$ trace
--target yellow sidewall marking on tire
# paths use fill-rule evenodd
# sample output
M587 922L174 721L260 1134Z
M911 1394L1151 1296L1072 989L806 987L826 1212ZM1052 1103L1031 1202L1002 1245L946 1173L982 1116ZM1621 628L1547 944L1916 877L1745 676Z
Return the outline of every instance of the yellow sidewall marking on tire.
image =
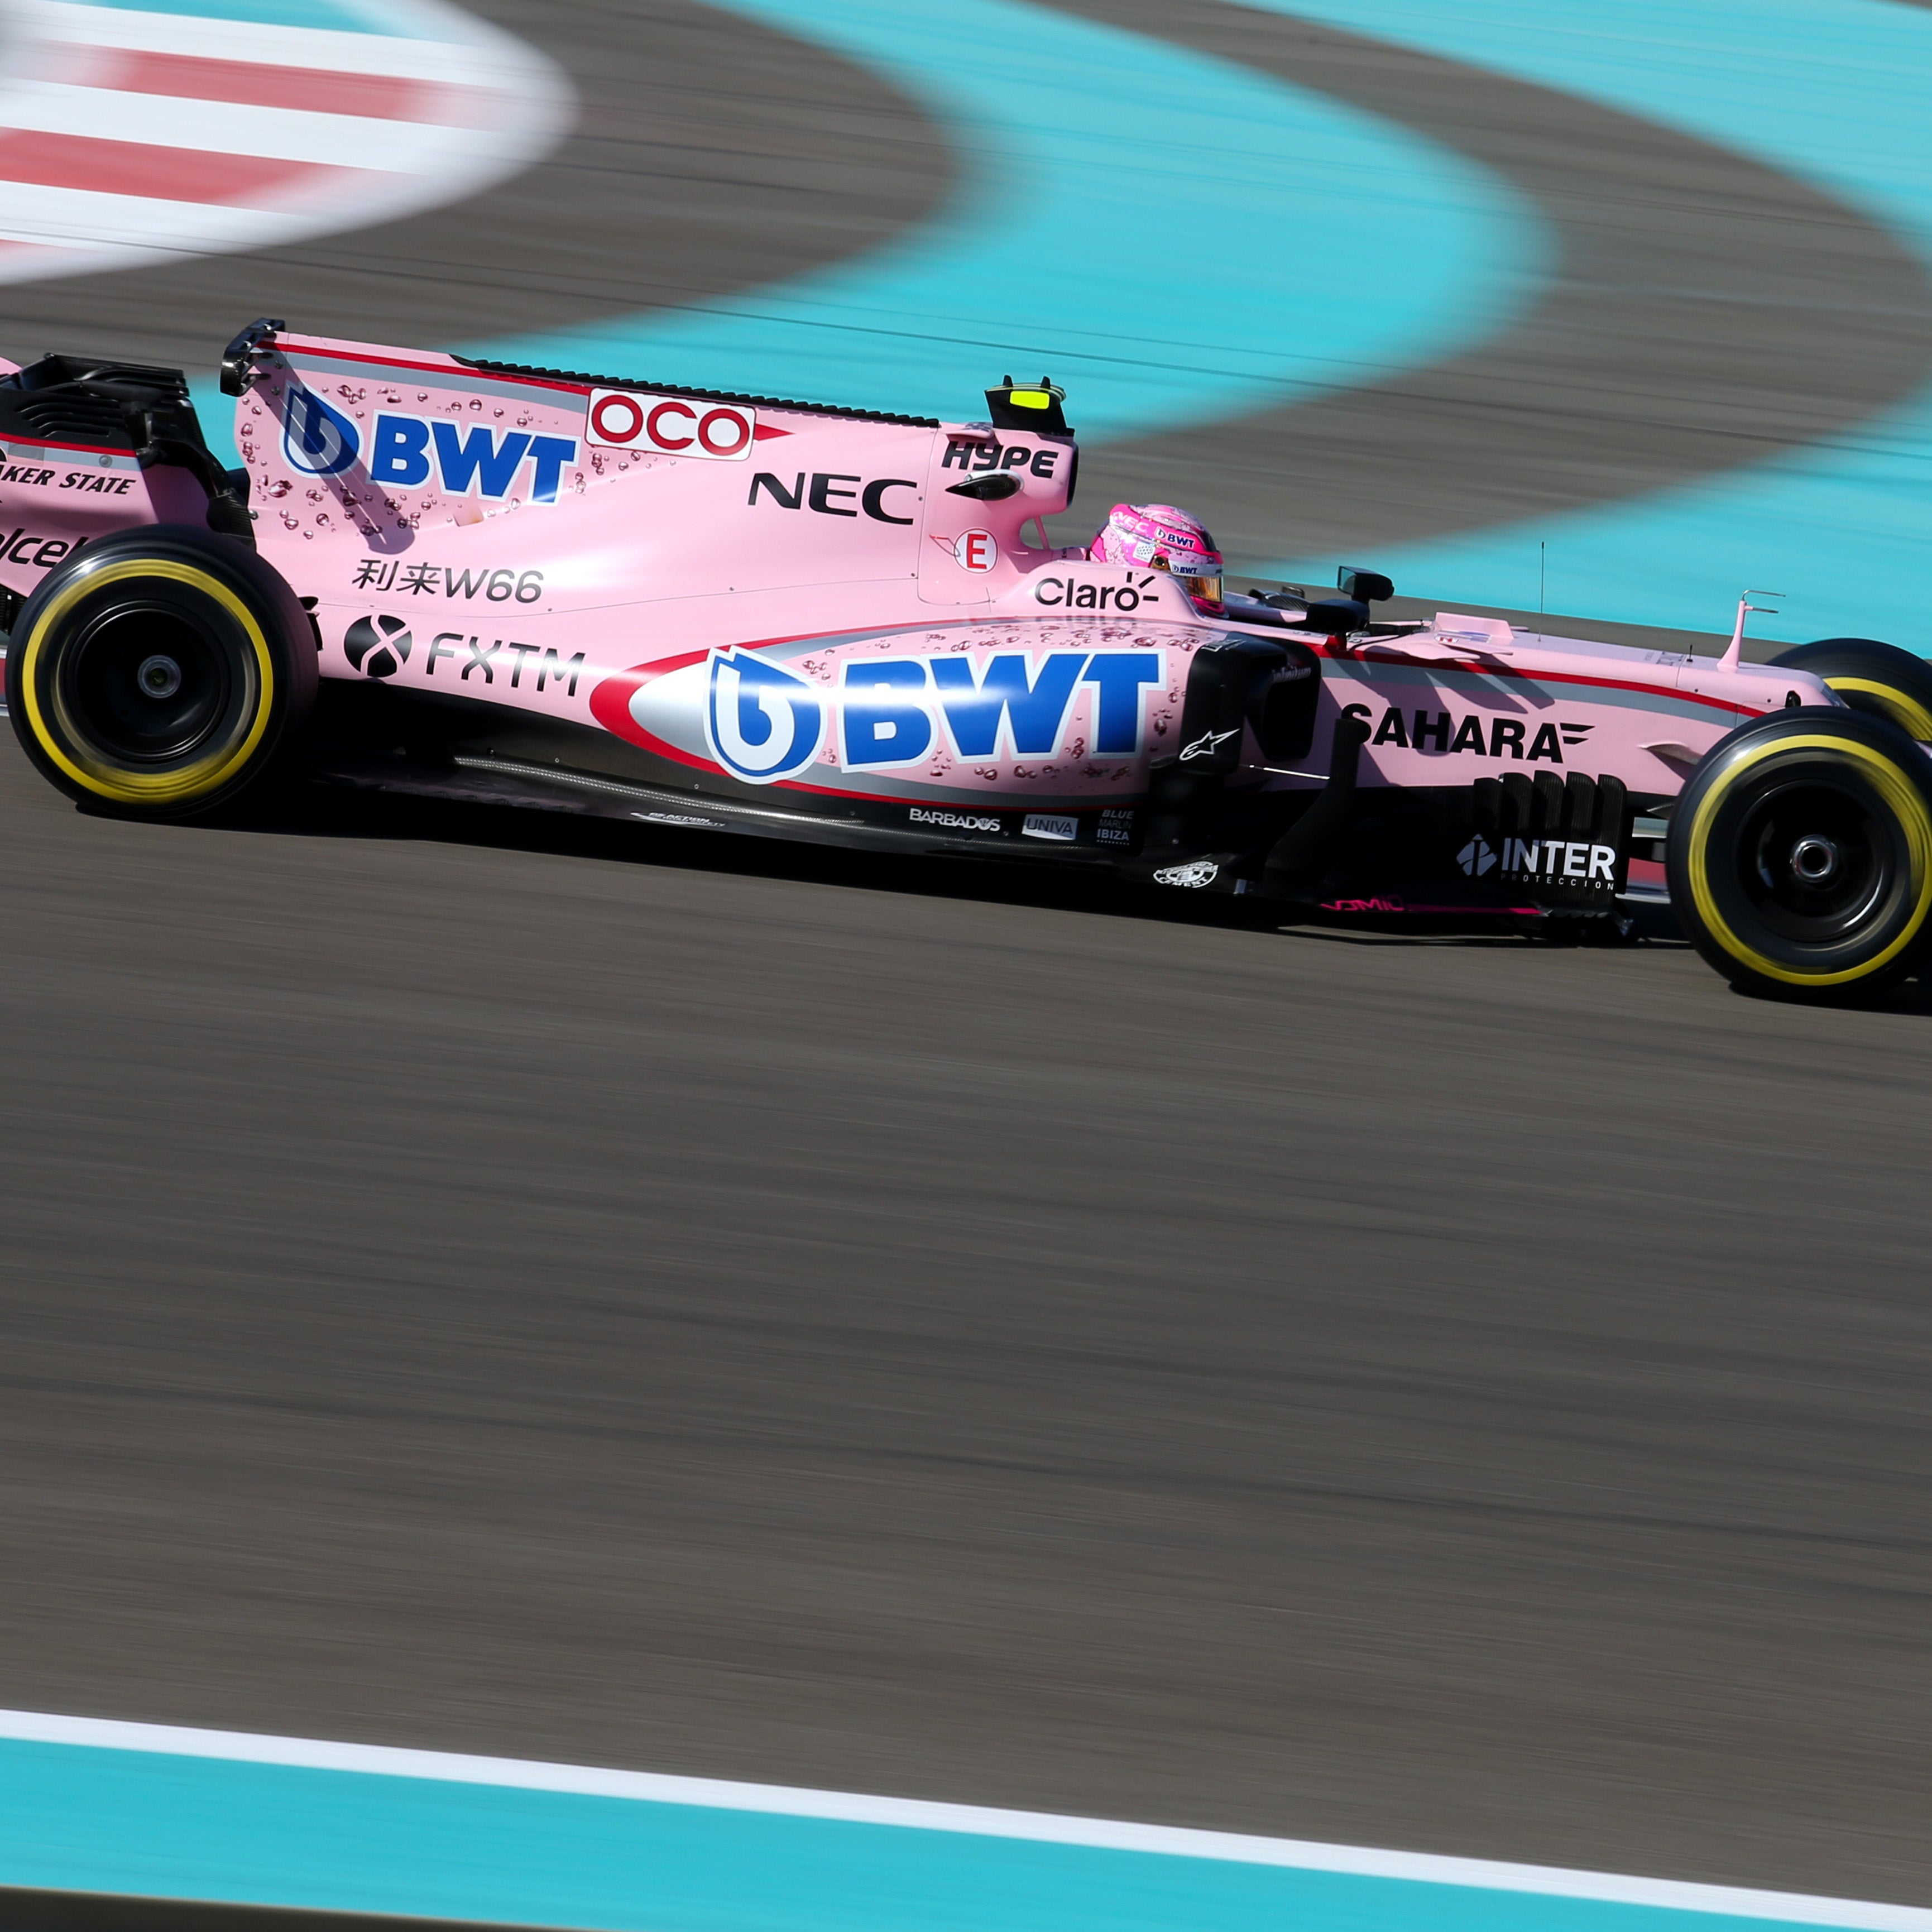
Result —
M1864 678L1829 675L1822 680L1834 692L1855 692L1876 700L1888 718L1919 742L1932 742L1932 712L1894 686Z
M1932 813L1906 774L1889 759L1854 740L1826 736L1793 736L1776 740L1746 752L1729 766L1700 802L1688 838L1688 863L1694 904L1706 927L1726 952L1750 970L1786 983L1816 988L1844 984L1882 970L1916 938L1932 903ZM1884 800L1894 812L1906 834L1910 861L1910 888L1917 901L1904 931L1881 954L1855 967L1829 973L1806 973L1772 961L1738 938L1720 914L1711 889L1706 861L1709 823L1738 777L1766 758L1804 749L1829 752L1861 764Z
M36 742L52 761L76 783L117 803L154 806L186 802L212 792L245 768L266 731L276 695L272 655L258 621L241 599L220 580L197 566L164 559L128 559L80 576L59 592L41 614L25 645L19 686L27 718ZM186 585L215 601L239 625L254 653L259 680L254 716L244 736L191 765L164 774L151 775L123 771L70 752L51 733L40 707L37 686L39 663L50 632L80 599L106 586L133 578L162 578Z

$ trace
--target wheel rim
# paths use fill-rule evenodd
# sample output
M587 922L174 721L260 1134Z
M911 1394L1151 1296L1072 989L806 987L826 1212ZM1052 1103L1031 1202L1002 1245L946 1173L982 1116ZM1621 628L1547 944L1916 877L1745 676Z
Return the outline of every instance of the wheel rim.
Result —
M1815 779L1779 785L1750 803L1737 830L1738 886L1767 931L1802 947L1831 946L1854 938L1896 893L1901 854L1870 797L1853 785L1822 783Z
M1922 785L1885 753L1850 733L1804 729L1746 746L1710 771L1688 813L1680 861L1690 911L1729 964L1788 984L1822 990L1866 980L1893 965L1914 942L1932 904L1932 810Z
M62 663L60 680L63 711L74 731L97 754L116 764L142 770L163 768L193 758L232 723L238 697L231 654L202 626L178 610L146 602L118 607L87 622Z
M20 708L32 745L69 782L116 803L145 809L174 809L208 798L244 776L275 716L280 698L274 653L262 624L236 590L200 562L170 556L85 558L24 626L17 626L8 662L10 686L17 655ZM225 703L214 687L225 676Z

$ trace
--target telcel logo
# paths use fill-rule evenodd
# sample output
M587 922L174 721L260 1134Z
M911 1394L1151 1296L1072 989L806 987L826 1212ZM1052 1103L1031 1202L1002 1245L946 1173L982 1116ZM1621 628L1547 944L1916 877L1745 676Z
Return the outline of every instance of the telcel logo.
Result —
M757 436L757 414L754 409L694 399L660 397L620 390L593 389L586 416L586 440L594 446L637 449L699 460L736 461L748 458Z
M563 467L578 458L577 439L391 412L376 414L368 432L365 451L363 432L353 421L309 391L298 388L291 392L284 426L283 450L291 469L317 476L338 476L365 455L368 479L379 485L413 490L434 483L450 496L464 496L474 489L483 497L498 501L510 495L526 463L530 464L528 501L555 503Z

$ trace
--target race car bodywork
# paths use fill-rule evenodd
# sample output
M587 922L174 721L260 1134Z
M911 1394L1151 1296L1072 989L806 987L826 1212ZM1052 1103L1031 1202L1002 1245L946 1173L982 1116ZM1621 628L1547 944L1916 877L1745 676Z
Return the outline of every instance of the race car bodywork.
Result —
M116 808L182 815L224 800L254 769L136 729L148 700L182 711L194 667L130 644L63 686L52 666L76 617L41 615L115 556L140 557L145 530L190 531L208 555L248 544L305 610L320 698L304 722L298 689L279 757L355 784L597 812L644 823L872 848L1104 866L1157 886L1272 896L1336 912L1613 917L1623 895L1661 888L1664 819L1690 773L1738 726L1774 711L1839 705L1827 680L1807 670L1588 644L1448 613L1420 626L1375 620L1386 580L1345 572L1340 598L1281 590L1202 608L1165 572L1092 562L1045 534L1074 494L1078 452L1054 389L1004 383L980 420L940 421L557 373L296 334L265 322L238 337L224 366L244 472L214 465L176 374L52 356L0 381L0 582L18 600L8 692L23 742L56 784ZM98 749L119 730L148 768Z

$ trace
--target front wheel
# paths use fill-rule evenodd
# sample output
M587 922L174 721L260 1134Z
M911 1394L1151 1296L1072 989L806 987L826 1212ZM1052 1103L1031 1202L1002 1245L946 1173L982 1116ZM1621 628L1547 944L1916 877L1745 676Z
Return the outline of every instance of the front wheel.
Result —
M1918 742L1932 742L1932 664L1910 652L1881 640L1848 637L1820 640L1789 650L1772 660L1773 664L1799 668L1817 676L1849 708L1888 720Z
M1932 903L1932 766L1918 746L1891 724L1858 713L1814 707L1769 714L1743 726L1714 747L1693 776L1672 812L1666 863L1672 905L1683 930L1709 963L1741 989L1789 999L1839 1000L1871 996L1911 971Z
M134 818L179 820L226 807L272 773L312 708L318 675L314 637L300 603L278 573L236 539L190 527L160 526L118 532L92 543L53 569L25 606L12 629L6 667L6 695L16 734L32 760L53 784L79 801Z

